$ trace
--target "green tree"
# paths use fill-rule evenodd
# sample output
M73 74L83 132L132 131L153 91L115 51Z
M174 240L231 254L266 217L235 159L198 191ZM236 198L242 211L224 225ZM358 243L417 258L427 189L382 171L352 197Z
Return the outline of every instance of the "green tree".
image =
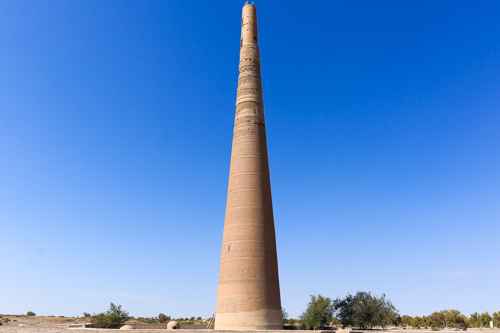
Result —
M460 311L453 309L451 310L445 310L445 323L447 327L456 328L458 323L460 320L460 315L461 315Z
M288 314L286 310L282 307L282 316L283 324L287 323L288 321Z
M418 329L424 325L424 322L422 318L418 316L416 316L412 318L411 322L411 326L414 328Z
M29 316L36 316L36 314L32 311L28 311L26 315Z
M424 328L427 329L429 329L427 328L431 325L430 324L429 316L424 316L422 317Z
M443 311L437 312L437 311L428 316L429 320L429 325L433 328L442 328L446 327L446 323L445 321L446 317L446 313L443 309Z
M475 313L471 314L469 320L469 326L475 328L479 328L480 326L479 315L476 311Z
M114 303L110 303L110 307L105 313L93 314L92 317L91 322L95 328L109 328L114 325L122 324L130 318L127 311L122 310L121 305L116 306Z
M343 299L338 298L333 302L334 308L335 313L336 311L336 317L340 319L341 324L343 328L353 326L354 322L355 308L355 299L350 293Z
M495 327L500 328L500 311L496 312L494 312L493 315L493 319L494 325Z
M396 327L401 326L401 317L398 313L393 319L392 323L391 324Z
M490 324L488 323L493 319L492 317L488 312L484 312L478 317L481 327L485 327L485 328L489 327Z
M456 318L455 323L455 327L458 329L467 330L469 323L468 324L468 319L465 315L461 314Z
M337 318L336 317L332 317L330 323L332 324L330 325L337 326L341 325L341 321Z
M405 326L406 327L410 325L413 318L412 317L407 315L403 315L402 317L401 315L401 322L402 326Z
M171 317L169 316L164 315L166 314L160 313L157 318L159 323L163 323L168 322L171 320Z
M316 296L310 295L311 300L308 304L306 311L302 313L300 317L304 323L307 329L319 329L327 325L330 321L333 315L334 308L331 299L327 297L326 298L321 295Z
M385 327L397 320L397 314L398 312L390 301L386 299L384 294L380 297L375 296L368 292L364 292L358 291L356 295L352 296L350 293L343 299L338 298L333 302L336 315L341 321L343 327L352 326L356 326L362 329L371 328L378 326Z
M384 328L392 323L397 315L397 311L390 300L386 300L384 293L381 297L372 296L370 292L358 292L356 296L357 305L354 324L362 328L372 328L375 326L380 326Z
M94 328L109 328L110 326L109 320L108 320L107 316L103 313L95 314L95 313L92 315L91 322L92 323Z
M128 312L122 309L121 305L116 306L115 304L111 303L110 302L110 307L106 313L106 315L109 319L111 325L116 324L122 324L127 320L130 318Z
M468 319L458 310L453 309L449 310L445 310L441 311L439 316L442 320L444 314L444 326L454 328L466 330L468 326Z

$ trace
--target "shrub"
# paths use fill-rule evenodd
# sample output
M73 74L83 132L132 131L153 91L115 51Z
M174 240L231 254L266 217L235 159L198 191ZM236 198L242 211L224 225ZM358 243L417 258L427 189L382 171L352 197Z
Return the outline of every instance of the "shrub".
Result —
M3 322L7 323L11 320L8 318L7 318L3 320L5 321Z
M92 323L94 328L109 328L110 325L107 316L103 313L99 313L101 314L93 314L92 316L91 323Z
M84 312L83 311L83 316L86 317L91 317L90 313Z
M91 323L93 323L95 328L109 328L114 325L124 324L123 323L130 318L128 312L121 309L121 305L116 306L116 305L110 302L110 307L105 313L93 314L92 316Z
M432 331L438 331L441 329L438 327L434 326L433 328L432 326Z
M158 316L158 321L159 323L163 323L167 322L171 320L171 317L169 316L164 315L166 314L160 313Z
M111 324L123 324L126 320L130 319L128 311L122 310L121 305L116 306L115 304L111 303L110 304L110 308L106 313L109 319Z
M27 316L36 316L36 314L32 311L28 311L26 315Z

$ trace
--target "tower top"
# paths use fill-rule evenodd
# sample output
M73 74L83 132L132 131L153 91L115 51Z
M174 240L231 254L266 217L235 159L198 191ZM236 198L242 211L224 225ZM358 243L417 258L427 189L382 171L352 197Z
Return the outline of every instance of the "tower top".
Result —
M257 25L257 20L256 7L253 3L249 5L247 0L242 10L242 18L241 41L241 46L248 44L258 44Z

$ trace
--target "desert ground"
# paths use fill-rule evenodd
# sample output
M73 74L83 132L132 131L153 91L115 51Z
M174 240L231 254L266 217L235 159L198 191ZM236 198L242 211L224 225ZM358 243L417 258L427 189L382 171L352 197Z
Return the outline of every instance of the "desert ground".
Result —
M86 317L73 318L71 317L40 316L10 315L3 314L0 319L3 324L0 328L0 333L30 333L39 332L62 333L78 333L84 331L95 333L100 332L119 331L112 329L85 329L82 327L78 328L70 327L76 324L90 323L90 318ZM131 325L139 325L145 323L135 320L130 320L125 323ZM159 331L157 330L141 330L141 332L154 331ZM5 323L5 319L9 319L9 323Z
M42 332L53 333L84 333L84 331L94 333L115 332L113 333L123 332L123 330L111 329L98 329L78 327L73 327L77 324L90 323L90 318L86 317L73 318L49 316L2 315L1 315L0 319L3 324L0 328L0 333L38 333ZM386 330L363 331L365 332L410 333L433 332L429 329L412 329L393 328ZM492 329L485 329L471 328L466 331L476 333L500 333L500 329L496 328ZM317 333L324 332L348 333L360 332L364 332L359 330L343 330L339 329L335 331L313 331ZM181 329L181 333L197 333L208 332L207 330L193 329ZM136 329L143 333L158 333L158 331L167 331L164 329L151 329ZM125 324L138 326L145 323L135 320L128 320ZM460 333L453 329L444 329L438 332L447 333ZM5 323L5 319L9 319L9 323ZM231 333L234 331L223 331L226 333ZM291 332L307 332L305 331L292 331Z

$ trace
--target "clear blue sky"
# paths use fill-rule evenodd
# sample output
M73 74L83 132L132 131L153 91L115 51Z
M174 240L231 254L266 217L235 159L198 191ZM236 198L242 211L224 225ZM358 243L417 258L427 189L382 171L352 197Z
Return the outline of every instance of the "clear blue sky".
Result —
M0 2L0 313L27 313L73 316L106 310L111 302L120 304L134 316L211 316L215 308L237 84L241 11L244 1L15 1ZM387 295L403 315L426 315L434 311L455 308L467 315L475 311L499 311L500 282L500 1L285 1L257 1L264 95L282 299L282 304L294 318L304 310L311 293L337 298L361 290Z

